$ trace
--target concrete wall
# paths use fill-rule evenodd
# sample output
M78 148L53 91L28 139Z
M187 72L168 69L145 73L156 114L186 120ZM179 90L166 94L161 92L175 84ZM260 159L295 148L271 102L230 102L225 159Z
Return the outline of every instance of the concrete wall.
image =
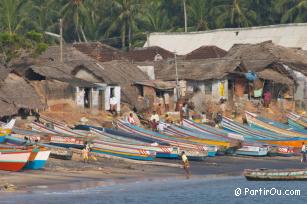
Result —
M137 67L146 74L148 75L146 76L148 76L150 80L154 80L155 79L154 66L142 66L138 65Z
M307 39L306 35L307 31L307 23L302 23L300 24L294 24L276 25L259 27L243 28L220 29L216 30L184 33L151 33L149 37L149 42L144 43L144 47L151 46L159 46L172 52L175 52L180 55L186 54L202 46L208 45L209 46L214 45L228 51L234 44L241 43L251 43L253 44L271 40L276 44L287 47L292 47L301 48L307 51Z
M92 82L101 82L101 80L100 80L94 76L94 75L90 73L85 70L82 69L78 71L75 75L75 77L81 79Z

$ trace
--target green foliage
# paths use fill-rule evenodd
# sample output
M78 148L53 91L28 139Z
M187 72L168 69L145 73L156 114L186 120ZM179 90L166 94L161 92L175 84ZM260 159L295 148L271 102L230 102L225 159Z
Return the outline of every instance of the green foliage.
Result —
M43 38L43 34L39 33L35 31L29 31L28 33L27 31L26 37L31 40L37 43L38 43L42 42Z
M183 0L0 0L0 28L2 43L6 40L10 43L15 40L15 36L25 35L26 40L26 44L33 44L40 45L38 50L41 50L43 41L53 42L57 41L52 36L45 39L41 33L47 31L55 33L59 33L59 19L63 18L64 37L65 41L69 42L82 41L99 41L119 47L125 48L141 45L146 39L146 32L165 32L169 31L180 32L184 30ZM213 29L227 27L238 27L255 26L285 23L294 23L307 22L307 0L186 0L188 23L188 30L193 31Z
M12 60L19 57L21 55L26 56L24 55L31 56L36 56L46 50L48 46L47 44L43 42L42 34L40 33L33 32L29 32L24 36L13 33L5 32L0 33L0 48L1 46L0 55L0 59L1 63L8 63Z

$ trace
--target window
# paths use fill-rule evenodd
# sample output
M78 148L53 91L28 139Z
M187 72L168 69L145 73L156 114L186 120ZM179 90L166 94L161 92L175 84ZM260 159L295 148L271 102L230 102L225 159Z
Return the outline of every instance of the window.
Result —
M112 87L110 89L110 96L111 98L115 96L115 92L114 94L115 89L116 88Z

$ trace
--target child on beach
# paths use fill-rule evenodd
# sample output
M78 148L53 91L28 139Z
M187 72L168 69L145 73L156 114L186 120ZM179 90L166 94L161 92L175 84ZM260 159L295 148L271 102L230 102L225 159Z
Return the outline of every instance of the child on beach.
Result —
M184 151L182 151L181 155L183 166L184 171L185 171L186 178L189 179L191 174L189 169L190 167L188 159Z
M306 146L303 141L302 145L301 154L302 154L301 159L301 163L306 162Z

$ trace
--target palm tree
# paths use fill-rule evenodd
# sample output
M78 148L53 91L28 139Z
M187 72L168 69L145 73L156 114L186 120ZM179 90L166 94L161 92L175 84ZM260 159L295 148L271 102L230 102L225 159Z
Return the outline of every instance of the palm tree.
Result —
M213 26L211 22L215 20L212 18L211 11L213 7L213 0L189 0L188 3L188 10L189 18L191 23L190 24L194 25L195 30L199 31L202 30L206 30Z
M27 19L27 10L29 10L29 7L26 7L31 3L30 1L14 0L1 0L0 3L0 21L2 24L2 30L7 32L11 34L15 33L21 30Z
M213 9L213 15L217 17L215 22L218 28L219 27L245 27L250 26L255 24L257 13L250 8L250 4L252 0L240 1L242 0L216 0L215 3L217 4Z
M280 6L280 10L286 8L286 10L283 14L281 19L281 23L289 23L296 22L294 23L306 22L307 20L307 0L286 0L282 1L276 1L280 4L276 4Z
M88 16L89 12L85 5L84 1L86 0L66 0L60 11L64 20L64 22L68 27L67 26L68 31L72 26L74 31L74 32L77 36L78 41L80 42L81 40L81 34L84 41L86 41L86 37L83 28L86 20L88 20ZM85 1L88 2L91 0L87 0L89 1ZM71 27L68 26L70 25Z
M163 31L168 30L170 27L170 22L169 18L168 18L164 8L162 6L161 1L148 1L148 2L144 8L145 12L143 12L144 27L146 28L146 31L154 31L152 32Z
M32 25L34 30L43 31L54 31L55 29L58 25L58 19L60 18L60 14L59 11L60 5L56 4L55 5L53 1L37 0L32 0L31 11L30 9L30 14L29 14L32 20L33 19L30 24Z
M126 37L128 32L128 49L131 45L131 43L132 35L133 31L137 29L137 23L140 12L141 5L138 0L114 0L113 3L113 8L115 12L116 17L113 20L107 31L107 35L108 37L111 33L112 32L119 30L121 37L122 48L123 50L126 46Z

